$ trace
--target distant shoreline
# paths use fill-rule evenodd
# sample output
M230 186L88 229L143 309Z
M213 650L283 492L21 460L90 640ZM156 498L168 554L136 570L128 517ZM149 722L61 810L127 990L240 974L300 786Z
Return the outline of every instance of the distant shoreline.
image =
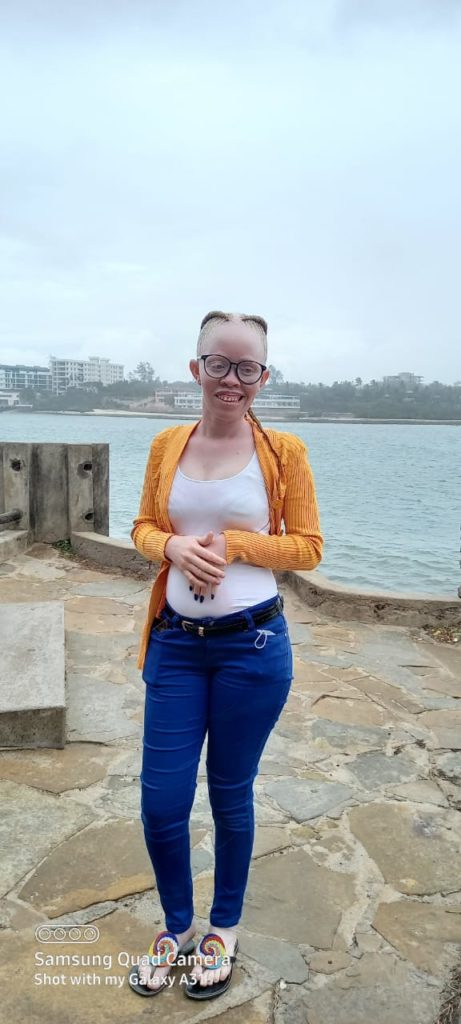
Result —
M255 412L261 422L314 423L366 424L425 425L461 425L460 419L379 418L318 417L298 416L293 417L272 415L267 417L261 412ZM5 408L0 411L21 414L76 416L90 416L123 417L180 420L195 420L200 418L200 413L167 413L118 410L97 410L87 411L22 409L12 408Z

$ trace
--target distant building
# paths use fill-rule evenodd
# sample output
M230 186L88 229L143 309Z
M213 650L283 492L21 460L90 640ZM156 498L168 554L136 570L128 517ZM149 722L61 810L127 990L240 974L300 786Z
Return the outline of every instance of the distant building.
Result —
M122 364L114 364L107 358L91 357L87 360L60 359L50 356L50 368L52 383L52 391L56 394L64 393L69 387L83 387L92 383L99 383L107 385L124 380L124 368Z
M51 377L50 368L36 365L13 364L15 365L4 364L0 364L0 389L7 390L21 390L26 388L30 388L47 390L51 390Z
M266 393L264 396L257 396L251 404L257 414L258 409L262 411L300 411L300 399L296 397L288 396L271 395ZM182 409L201 411L202 405L202 393L193 391L177 391L174 396L174 407Z
M12 390L0 390L0 408L12 408L18 406L20 403L19 393Z
M124 365L111 363L108 358L91 357L87 360L60 359L50 356L50 367L18 364L14 365L0 364L0 389L7 390L22 390L26 388L37 390L50 391L56 394L64 393L69 387L84 387L89 384L94 383L111 384L124 379Z
M384 376L382 379L385 384L404 383L407 388L411 388L415 386L420 386L424 378L409 372L403 372L396 375Z

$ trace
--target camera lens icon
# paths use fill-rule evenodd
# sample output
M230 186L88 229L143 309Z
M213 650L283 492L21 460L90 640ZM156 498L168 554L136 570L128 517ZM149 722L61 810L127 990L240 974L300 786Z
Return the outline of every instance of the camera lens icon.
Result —
M52 926L48 925L38 925L34 933L37 941L48 944L53 943L92 943L98 940L100 935L98 927L94 925L78 926L74 925L64 926L60 925Z

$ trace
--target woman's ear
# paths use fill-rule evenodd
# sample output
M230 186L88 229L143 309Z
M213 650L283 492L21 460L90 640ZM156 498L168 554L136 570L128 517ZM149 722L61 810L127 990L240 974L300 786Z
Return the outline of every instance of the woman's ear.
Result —
M197 384L201 384L200 380L199 369L199 364L197 359L191 359L189 363L189 367L192 374Z

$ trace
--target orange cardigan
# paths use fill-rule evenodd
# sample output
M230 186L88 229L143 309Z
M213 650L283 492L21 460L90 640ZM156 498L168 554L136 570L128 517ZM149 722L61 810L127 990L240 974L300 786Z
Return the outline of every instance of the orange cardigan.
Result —
M264 427L281 459L282 473L266 439L250 416L246 412L245 417L252 426L255 445L266 487L270 516L270 534L232 529L221 531L226 539L226 561L228 565L236 559L254 565L276 569L314 569L321 560L323 545L313 474L307 458L307 447L301 439L290 433ZM152 623L165 605L167 575L171 562L164 554L165 545L174 532L168 516L168 500L178 462L190 436L200 421L168 427L157 434L151 443L138 516L133 521L133 528L130 535L137 550L148 560L162 562L153 585L139 649L137 667L143 669ZM282 535L281 522L283 517L286 532Z

